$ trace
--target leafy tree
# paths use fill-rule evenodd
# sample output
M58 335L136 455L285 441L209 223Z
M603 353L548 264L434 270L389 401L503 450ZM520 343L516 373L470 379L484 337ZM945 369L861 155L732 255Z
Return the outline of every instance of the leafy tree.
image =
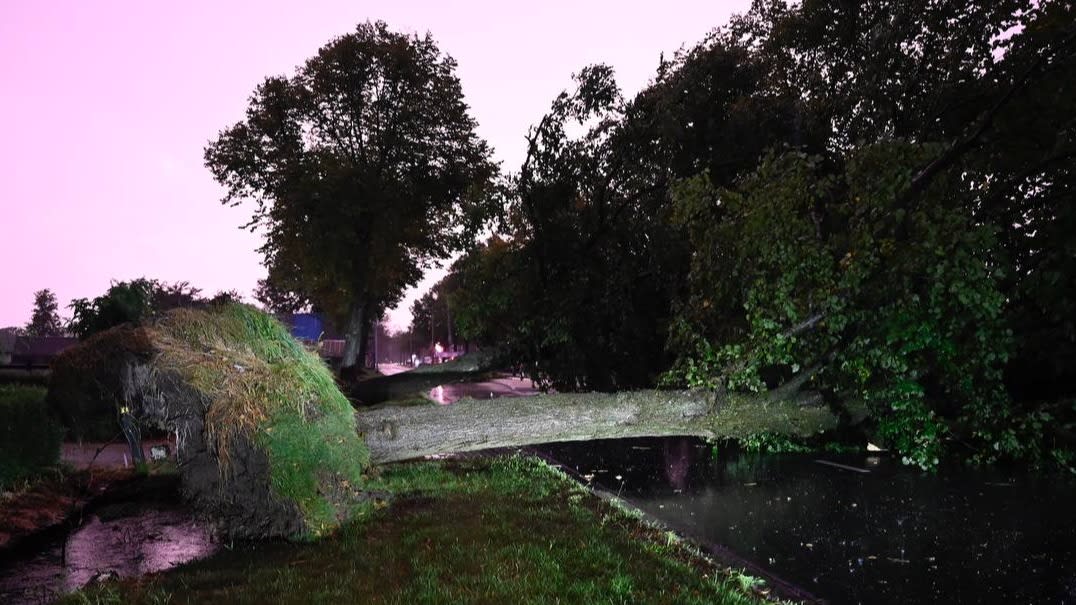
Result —
M360 24L354 32L332 40L291 77L268 77L253 94L245 120L224 131L206 148L206 164L227 191L224 203L237 204L250 200L255 209L250 225L262 225L268 237L262 251L274 285L316 303L346 326L345 369L362 357L371 320L401 298L404 288L418 282L422 269L466 245L486 218L490 187L496 172L487 144L477 136L455 73L455 60L442 54L432 38L394 33L381 22Z
M215 306L222 306L234 304L241 304L243 297L236 289L219 291L209 298L204 300L206 305Z
M72 317L68 324L68 329L81 339L122 324L144 322L157 314L176 308L203 308L207 306L218 306L240 301L242 297L235 291L222 291L207 299L200 296L201 290L184 281L171 284L157 280L143 277L128 281L113 281L106 293L91 300L85 298L75 299L71 301Z
M1014 3L973 3L967 6L873 3L865 10L818 0L795 9L771 2L731 26L730 33L752 42L769 63L774 91L799 82L815 121L832 125L819 156L778 155L763 162L756 173L720 187L705 172L681 185L676 195L679 221L691 232L694 251L690 297L683 302L684 321L673 342L685 347L696 337L695 353L683 356L676 375L694 384L752 389L811 367L809 375L837 399L866 401L882 436L924 468L936 464L947 437L972 446L975 458L1071 459L1064 437L1065 408L1010 400L1001 373L1012 353L1042 340L1046 326L1061 361L1072 351L1064 321L1028 320L1026 285L1040 284L1038 262L1047 262L1052 285L1076 283L1070 266L1038 246L1066 247L1060 234L1071 206L1070 170L1057 160L1074 152L1072 132L1053 125L1076 105L1068 78L1058 76L1074 69L1070 3L1049 3L1025 9ZM1052 286L1034 306L1061 309L1070 297Z
M189 282L185 281L168 284L154 280L152 288L152 299L149 304L151 308L157 310L194 306L202 300L200 296L201 290L192 286Z
M112 282L106 293L91 300L84 298L71 300L72 317L68 326L72 333L82 339L94 334L125 323L137 323L150 317L153 312L153 302L158 286L156 281L145 278L140 278L125 282Z
M64 334L63 325L58 313L58 305L55 294L50 289L44 289L34 293L34 305L30 321L25 328L25 334L31 336L60 336Z
M460 337L484 345L500 347L517 359L524 355L511 353L527 343L517 341L517 330L533 312L526 304L531 298L520 290L526 286L525 280L518 278L523 272L519 266L520 254L517 246L508 240L493 235L484 243L470 251L453 264L452 273L459 287L447 295L450 304L455 328Z
M621 101L607 67L581 71L576 90L561 95L528 137L528 158L514 179L504 232L510 244L514 287L494 289L523 315L514 325L515 354L531 361L562 390L645 386L676 358L669 381L728 390L758 390L808 380L849 413L869 410L875 431L914 462L930 468L948 444L961 443L974 459L1072 460L1071 426L1076 415L1066 397L1076 395L1072 312L1076 275L1072 252L1074 128L1076 50L1073 2L863 3L768 0L660 66L653 83L631 101ZM499 308L480 294L465 309ZM463 278L483 276L481 262L466 266Z
M271 277L258 280L253 296L266 311L276 314L297 313L310 306L305 297L295 291L280 287L275 284Z

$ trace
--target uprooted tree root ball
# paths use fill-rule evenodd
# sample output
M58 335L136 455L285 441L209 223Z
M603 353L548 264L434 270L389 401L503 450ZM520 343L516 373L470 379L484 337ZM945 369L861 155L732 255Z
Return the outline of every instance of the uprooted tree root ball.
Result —
M141 423L175 433L184 494L227 536L250 538L279 536L313 538L335 529L362 500L362 473L369 460L368 448L356 433L353 409L320 359L291 338L285 327L269 316L245 305L226 305L206 310L176 309L145 325L118 327L98 335L60 356L49 396L54 405L99 409L111 405L113 416L122 405Z

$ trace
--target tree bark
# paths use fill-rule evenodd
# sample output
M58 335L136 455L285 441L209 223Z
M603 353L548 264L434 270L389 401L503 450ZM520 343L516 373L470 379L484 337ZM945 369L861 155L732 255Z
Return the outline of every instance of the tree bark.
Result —
M358 349L357 360L361 367L365 368L369 367L368 362L369 345L372 323L369 318L371 314L369 308L364 308L363 313L363 323L361 331L361 335L358 344Z
M345 331L345 345L340 368L345 369L354 367L359 359L363 330L365 316L364 311L364 305L361 301L357 301L352 304Z
M356 413L357 428L371 450L371 462L378 464L431 455L552 442L612 438L664 436L739 437L761 432L808 436L837 426L838 418L816 393L780 389L761 395L720 395L704 391L636 391L616 393L571 393L491 400L464 399L449 406L386 407L360 410Z

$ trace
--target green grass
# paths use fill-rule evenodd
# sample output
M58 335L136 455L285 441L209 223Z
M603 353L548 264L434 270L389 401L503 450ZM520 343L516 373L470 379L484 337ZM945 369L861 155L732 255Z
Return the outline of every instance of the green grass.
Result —
M58 464L63 430L49 412L45 401L46 391L42 386L0 385L0 491L8 491L17 483L32 479L44 469Z
M708 603L759 604L756 579L718 568L674 537L593 496L563 474L532 458L502 457L413 463L390 466L368 479L367 488L393 494L391 504L372 503L338 533L312 544L276 543L241 547L157 576L98 587L67 597L62 603L400 603Z

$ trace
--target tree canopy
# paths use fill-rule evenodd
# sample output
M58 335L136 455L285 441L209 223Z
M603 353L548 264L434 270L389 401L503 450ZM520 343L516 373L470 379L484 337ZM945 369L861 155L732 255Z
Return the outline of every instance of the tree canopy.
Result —
M934 3L759 0L749 11L661 65L651 84L631 100L623 100L608 66L588 66L529 133L527 158L513 179L498 249L481 249L459 266L461 283L493 284L468 294L454 315L476 333L508 325L507 351L559 389L622 389L661 383L755 392L806 379L838 409L866 403L874 437L904 453L908 461L931 468L946 451L962 451L978 459L1015 458L1072 464L1076 343L1072 309L1076 283L1072 234L1076 143L1076 9L1071 1ZM516 316L507 322L490 309L511 310Z
M353 32L330 41L290 77L268 77L252 94L245 119L224 131L205 149L206 164L226 190L225 204L252 203L254 212L249 226L265 229L266 243L261 249L272 287L312 302L346 326L345 368L363 356L369 322L400 299L405 288L418 282L424 268L468 244L486 219L497 169L487 143L478 137L455 72L456 61L441 52L432 37L396 33L380 22L360 24Z
M137 324L142 323L163 312L178 308L201 308L238 302L242 297L235 291L220 291L210 298L201 297L201 290L184 281L170 283L144 277L126 281L113 281L106 293L92 299L82 298L72 300L69 306L72 310L72 316L67 327L73 334L82 339L116 326L128 323Z
M64 334L63 323L58 314L58 303L55 295L50 289L44 289L34 293L34 304L30 321L22 332L29 336L60 336Z

